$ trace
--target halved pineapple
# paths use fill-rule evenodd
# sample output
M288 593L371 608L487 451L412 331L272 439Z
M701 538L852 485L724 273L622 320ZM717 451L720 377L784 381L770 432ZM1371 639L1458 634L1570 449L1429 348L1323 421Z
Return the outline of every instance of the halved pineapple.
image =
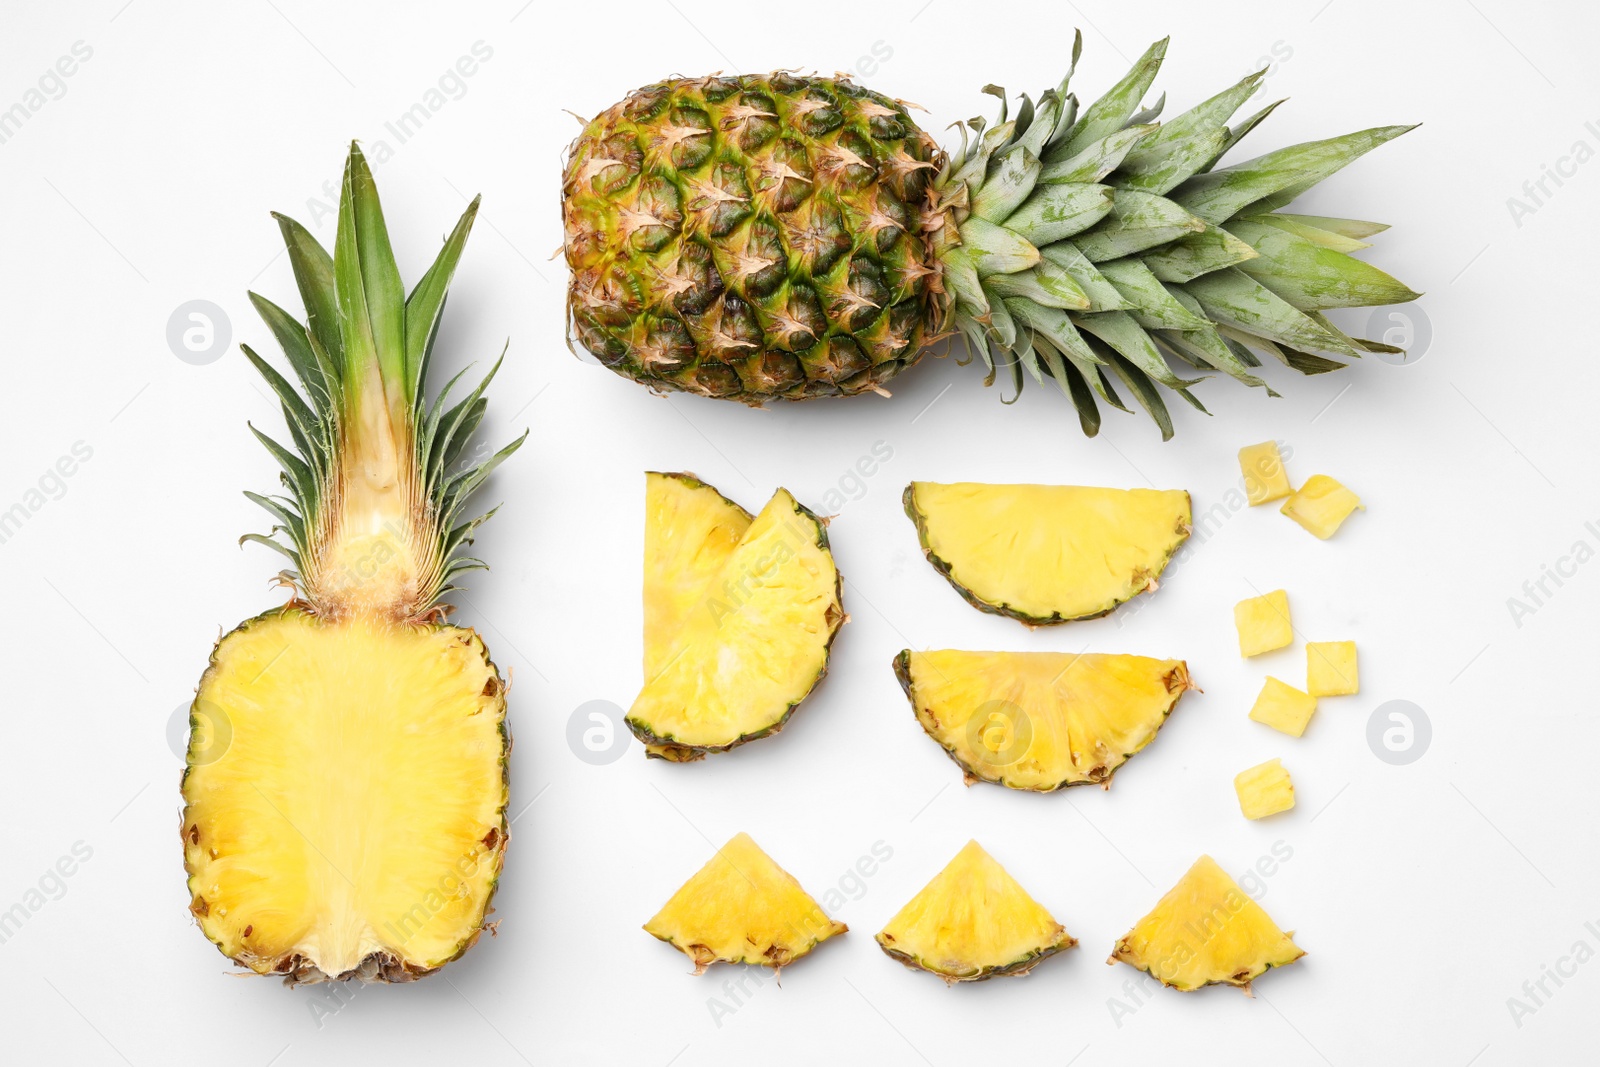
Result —
M1229 984L1249 990L1250 982L1270 968L1293 963L1305 954L1285 932L1208 856L1203 854L1170 892L1116 944L1108 963L1120 960L1152 975L1167 986L1188 992L1210 984Z
M652 475L647 484L645 682L626 719L650 755L682 763L777 732L826 672L830 645L844 618L839 581L822 521L781 488L728 549L743 512L702 483L690 485L676 476Z
M905 510L916 526L926 558L974 606L983 611L1010 616L1033 626L1101 616L1140 592L1155 590L1160 573L1190 532L1191 510L1188 492L1064 486L912 482L903 495Z
M1029 652L901 651L893 666L923 728L963 768L967 782L987 781L1015 789L1045 792L1093 782L1107 788L1116 769L1153 739L1184 692L1194 687L1184 661L1124 655Z
M1039 905L1007 871L974 840L896 914L875 938L886 953L909 967L929 971L948 982L984 980L999 975L1023 975L1046 958L1078 944L1043 906Z
M697 976L717 961L781 968L802 957L825 940L847 931L845 924L834 922L792 876L776 864L746 833L739 833L722 847L702 869L689 879L644 927L647 932L679 949L694 961Z

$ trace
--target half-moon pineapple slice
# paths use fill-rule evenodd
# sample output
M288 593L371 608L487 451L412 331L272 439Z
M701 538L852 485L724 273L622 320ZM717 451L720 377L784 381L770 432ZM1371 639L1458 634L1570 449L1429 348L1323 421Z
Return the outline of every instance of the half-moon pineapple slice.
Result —
M776 971L802 957L825 940L847 931L845 924L834 922L792 876L780 867L745 833L739 833L720 849L702 869L689 879L643 929L678 949L694 960L697 976L716 961L772 967Z
M822 520L780 488L718 565L685 546L665 547L674 538L661 532L647 532L647 566L687 564L686 570L646 577L645 683L628 714L628 724L650 755L684 763L777 732L825 674L832 640L844 619L839 580ZM714 518L685 519L685 539L706 530L706 557L720 555L738 517L723 504L711 507ZM679 511L651 508L650 522L676 517Z
M909 967L929 971L948 982L984 980L999 975L1024 975L1044 959L1078 943L1004 868L973 840L931 881L896 914L875 938L886 953Z
M982 780L1015 789L1046 792L1091 782L1109 788L1114 771L1153 739L1182 695L1194 687L1184 661L1128 655L943 650L917 653L905 649L895 658L894 669L923 728L963 768L968 784Z
M902 498L929 561L975 608L1015 618L1033 626L1102 616L1139 593L1156 589L1158 576L1190 532L1191 508L1187 491L1032 485L912 482Z
M1248 991L1251 982L1270 968L1289 965L1305 954L1209 855L1202 855L1171 891L1116 944L1108 963L1119 960L1147 972L1169 987L1189 992L1209 984L1230 984Z

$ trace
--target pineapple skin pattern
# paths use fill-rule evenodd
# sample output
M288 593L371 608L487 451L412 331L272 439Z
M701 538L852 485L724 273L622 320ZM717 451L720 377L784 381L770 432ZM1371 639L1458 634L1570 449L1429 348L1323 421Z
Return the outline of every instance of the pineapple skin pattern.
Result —
M1174 431L1164 394L1205 410L1190 389L1212 371L1274 393L1255 371L1264 353L1305 375L1342 369L1340 358L1399 349L1346 335L1322 314L1328 309L1409 302L1419 294L1352 255L1383 224L1281 212L1295 197L1353 160L1412 127L1381 127L1287 148L1220 170L1217 162L1277 106L1235 121L1232 114L1260 88L1265 72L1255 73L1164 124L1141 102L1166 55L1166 40L1153 44L1123 79L1082 111L1067 78L1012 112L1003 89L998 120L961 125L962 146L946 155L911 119L905 105L847 80L779 74L666 80L638 90L591 121L570 148L562 183L570 346L575 340L613 371L655 388L759 403L876 391L919 358L919 347L957 332L994 378L1053 380L1075 407L1084 433L1098 433L1102 404L1128 412L1123 387L1169 439ZM1202 375L1176 374L1168 357Z

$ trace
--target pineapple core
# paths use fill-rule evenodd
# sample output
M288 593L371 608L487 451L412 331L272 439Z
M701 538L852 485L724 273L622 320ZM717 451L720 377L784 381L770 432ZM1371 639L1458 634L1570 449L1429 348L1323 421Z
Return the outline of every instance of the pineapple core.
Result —
M183 827L192 909L206 935L226 954L256 971L331 978L379 967L402 978L441 966L471 946L497 881L505 839L504 688L476 633L450 626L392 626L361 617L330 623L292 608L255 618L220 641L195 701L217 725L209 752L191 753Z
M1242 772L1235 777L1234 784L1242 813L1247 819L1256 820L1293 808L1295 804L1294 789L1289 775L1279 759L1275 758Z
M1312 477L1282 505L1280 511L1291 518L1320 539L1329 539L1355 510L1364 508L1358 496L1333 478L1319 474Z
M1234 613L1241 656L1250 657L1288 646L1294 640L1287 594L1285 590L1276 590L1267 594L1242 601L1235 606Z
M1250 507L1280 499L1289 495L1292 491L1286 470L1275 440L1241 448L1238 455Z

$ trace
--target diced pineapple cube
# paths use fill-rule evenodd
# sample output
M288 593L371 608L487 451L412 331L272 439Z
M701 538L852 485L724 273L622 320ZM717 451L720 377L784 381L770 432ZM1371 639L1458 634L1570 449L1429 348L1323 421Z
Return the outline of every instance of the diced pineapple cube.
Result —
M1307 642L1307 692L1314 697L1356 694L1359 690L1359 676L1356 644L1352 641Z
M1239 449L1238 455L1249 503L1253 506L1277 500L1290 495L1292 489L1276 441L1269 441Z
M1238 774L1233 780L1241 809L1246 818L1255 820L1293 808L1295 804L1293 784L1280 759L1275 758Z
M1251 719L1295 737L1302 736L1310 719L1316 708L1316 698L1269 675L1249 715Z
M1278 590L1241 601L1233 608L1241 656L1249 657L1288 646L1294 640L1286 590Z
M1308 479L1281 507L1281 513L1290 517L1320 539L1327 539L1334 534L1346 518L1358 508L1365 509L1358 496L1333 478L1318 474Z

